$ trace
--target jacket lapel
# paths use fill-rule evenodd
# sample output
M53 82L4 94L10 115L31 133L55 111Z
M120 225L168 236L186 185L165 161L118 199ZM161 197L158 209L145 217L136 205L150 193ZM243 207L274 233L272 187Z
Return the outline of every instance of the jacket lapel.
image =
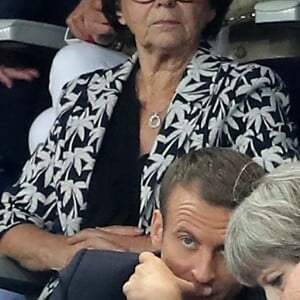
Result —
M59 176L59 192L58 199L62 199L58 206L59 223L62 225L61 231L71 234L78 231L86 206L86 202L88 191L90 181L100 147L115 106L122 90L124 83L130 74L136 60L136 55L135 55L122 65L112 69L96 71L93 75L87 75L88 81L84 77L85 75L77 80L77 84L72 84L66 92L65 98L73 99L77 89L78 98L73 106L66 111L66 130L61 138L64 142L64 151L59 151L64 155ZM75 182L72 178L76 177Z
M220 61L211 55L210 48L204 47L200 47L187 67L183 77L177 88L158 136L154 144L143 170L141 193L140 220L139 225L148 230L153 210L159 207L158 198L160 183L164 173L168 166L180 155L203 147L199 137L195 137L201 116L202 112L202 107L211 97L215 79L220 65Z

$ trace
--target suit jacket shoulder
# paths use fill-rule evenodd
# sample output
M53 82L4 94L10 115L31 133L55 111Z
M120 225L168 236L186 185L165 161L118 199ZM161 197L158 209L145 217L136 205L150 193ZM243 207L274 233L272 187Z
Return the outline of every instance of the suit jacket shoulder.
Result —
M101 300L117 300L126 299L122 291L122 286L129 278L138 262L138 256L136 253L120 252L96 250L81 250L74 258L68 266L59 272L59 284L50 298L52 300L80 300L84 299L89 300L97 300L101 298Z

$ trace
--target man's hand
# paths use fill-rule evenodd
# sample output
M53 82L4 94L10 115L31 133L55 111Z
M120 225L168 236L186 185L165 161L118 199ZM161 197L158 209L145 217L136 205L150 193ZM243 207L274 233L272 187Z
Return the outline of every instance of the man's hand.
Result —
M180 278L175 275L160 258L149 252L144 252L140 254L139 259L140 264L136 266L135 271L129 279L123 286L123 291L127 298L127 300L151 300L155 299L174 300L188 299L198 297L200 298L209 296L211 293L211 288L208 287L197 282L190 282ZM155 292L155 298L153 295Z
M108 227L96 228L91 228L85 229L74 235L68 238L68 245L76 245L77 247L84 248L102 250L129 251L134 252L140 252L148 250L152 250L151 242L149 236L145 236L138 227L128 226L106 226Z
M112 34L113 30L110 26L105 16L101 11L102 7L102 0L82 0L81 1L68 17L66 21L72 32L76 37L82 40L90 40L91 36L96 42L98 35L103 35Z
M7 88L12 88L13 86L13 81L16 80L24 80L29 82L39 77L39 73L36 69L30 68L15 68L3 66L0 66L0 83L4 84Z
M160 258L156 257L153 253L148 252L140 253L139 260L140 264L136 266L134 274L130 278L123 286L123 291L128 300L151 300L155 299L174 300L182 300L182 295L181 286L184 285L188 289L193 289L193 284L186 282L186 284L181 282L181 279L177 278Z
M294 269L290 274L285 284L283 293L282 298L282 300L299 300L300 298L300 263L298 263Z

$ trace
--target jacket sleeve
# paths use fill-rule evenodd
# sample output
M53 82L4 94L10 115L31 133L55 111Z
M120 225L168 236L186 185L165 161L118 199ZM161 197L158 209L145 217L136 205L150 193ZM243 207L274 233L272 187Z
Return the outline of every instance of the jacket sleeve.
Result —
M52 206L55 201L53 191L55 185L54 176L58 166L55 160L55 153L60 150L56 148L57 134L60 130L59 122L56 122L55 126L52 130L51 134L46 143L38 148L33 154L31 158L27 161L24 167L19 181L6 192L3 193L0 205L0 234L17 224L24 223L31 223L41 228L45 228L45 223L50 216L48 215L47 210ZM50 230L51 228L51 223L47 223Z
M68 266L60 271L59 272L59 284L50 298L50 300L60 300L64 299L77 300L85 299L94 300L107 300L116 299L121 300L126 298L122 291L122 286L129 278L138 262L138 254L134 253L99 250L82 250L76 255Z
M231 81L231 90L235 92L227 116L224 121L223 132L224 140L228 140L228 145L243 153L247 154L268 171L272 169L285 161L289 162L295 160L299 157L299 146L297 138L295 125L289 118L290 103L287 89L277 74L274 73L271 69L254 64L250 65L245 65L244 69L236 79Z
M22 171L20 178L17 183L6 192L3 193L0 203L0 235L13 226L23 223L30 223L47 230L51 232L59 232L59 229L53 229L53 225L57 217L57 211L56 207L61 200L58 199L57 192L61 169L64 146L66 142L66 124L72 112L72 108L75 102L74 98L79 98L80 93L73 93L69 92L70 97L63 97L64 107L55 122L45 143L37 148L31 157L26 163ZM71 88L74 88L75 83L70 83Z

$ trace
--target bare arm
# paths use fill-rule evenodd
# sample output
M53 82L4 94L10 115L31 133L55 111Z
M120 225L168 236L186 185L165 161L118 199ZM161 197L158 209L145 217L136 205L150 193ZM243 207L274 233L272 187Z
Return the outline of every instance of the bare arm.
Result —
M71 259L80 248L75 245L69 245L67 242L67 237L60 235L51 234L30 224L21 224L15 226L7 231L0 240L0 252L16 260L25 267L32 270L39 270L60 269L67 265Z
M103 250L129 251L138 252L152 249L150 239L150 237L141 234L135 227L117 226L113 226L93 229L93 228L83 230L71 237L52 234L38 228L34 225L28 224L21 224L15 226L7 231L0 240L0 252L16 260L25 267L32 270L59 270L66 266L78 251L85 248Z

